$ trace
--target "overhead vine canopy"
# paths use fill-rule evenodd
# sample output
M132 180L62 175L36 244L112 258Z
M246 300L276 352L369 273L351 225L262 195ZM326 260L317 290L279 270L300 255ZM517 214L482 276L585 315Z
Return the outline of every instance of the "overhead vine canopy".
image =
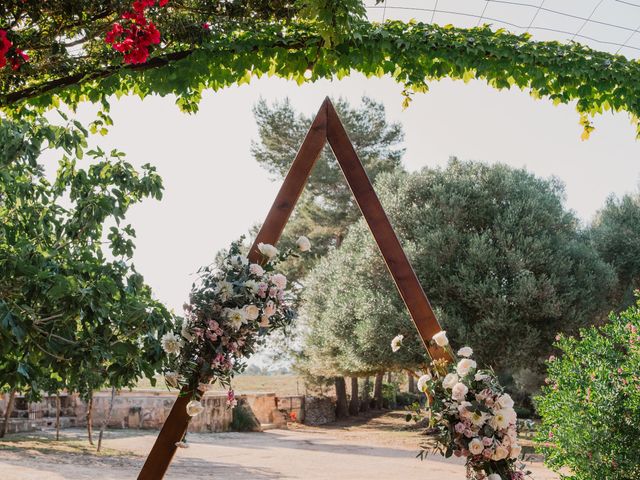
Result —
M356 71L372 77L388 75L403 85L407 103L412 93L428 91L429 82L443 78L469 80L478 78L499 89L515 86L556 103L576 103L586 135L593 129L588 118L608 110L629 112L640 137L640 62L621 56L594 50L576 43L534 42L528 37L484 26L468 29L415 22L387 21L383 23L368 22L360 0L205 1L185 0L154 1L48 2L49 10L40 2L15 0L1 5L2 25L13 48L29 54L28 62L18 59L10 49L19 68L6 67L0 70L0 105L7 111L18 111L25 103L43 110L63 102L73 106L84 100L100 102L108 109L108 97L134 93L140 96L176 94L178 105L185 111L195 111L203 91L249 82L253 76L274 75L302 83L335 76L340 78ZM126 40L145 25L127 15L137 12L160 33L149 36L141 56L127 57L132 51ZM69 16L65 8L69 2L76 7Z

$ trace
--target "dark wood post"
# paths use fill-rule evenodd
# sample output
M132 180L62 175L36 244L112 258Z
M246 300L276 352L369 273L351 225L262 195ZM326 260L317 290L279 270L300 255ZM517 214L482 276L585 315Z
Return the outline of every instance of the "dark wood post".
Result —
M422 288L387 217L366 173L330 100L326 98L317 114L268 214L249 252L249 259L255 261L260 258L257 246L260 242L273 244L277 243L324 145L328 141L359 207L371 231L397 287L409 311L424 344L432 358L450 358L447 352L431 344L430 340L441 328ZM189 419L185 407L191 397L183 391L176 401L138 477L143 480L157 480L163 477L176 451L176 442L180 441L186 431Z

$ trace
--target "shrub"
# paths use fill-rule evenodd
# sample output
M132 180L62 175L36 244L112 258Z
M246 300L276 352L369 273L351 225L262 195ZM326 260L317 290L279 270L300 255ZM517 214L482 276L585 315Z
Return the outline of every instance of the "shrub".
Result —
M421 403L425 397L423 394L420 394L408 392L398 392L396 395L396 407L407 407L412 405L415 403Z
M398 385L394 383L383 383L382 388L383 408L387 409L391 409L396 408L397 404L397 399Z
M260 431L261 426L260 423L249 406L244 399L241 399L233 410L232 415L232 421L229 428L233 431L241 432Z
M605 325L581 330L579 338L557 336L555 346L562 352L558 360L551 356L548 362L548 378L540 396L536 398L538 411L542 418L538 439L542 443L547 465L556 470L566 466L572 473L568 478L579 480L605 479L610 480L640 479L640 456L637 450L640 428L640 298L635 305L618 315L612 315Z

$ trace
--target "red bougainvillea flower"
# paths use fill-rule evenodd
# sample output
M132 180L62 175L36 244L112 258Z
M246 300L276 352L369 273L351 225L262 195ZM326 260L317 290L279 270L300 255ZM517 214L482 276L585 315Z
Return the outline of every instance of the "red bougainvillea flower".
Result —
M125 12L122 16L123 20L127 21L126 27L119 23L114 24L111 30L106 34L105 41L113 46L116 51L124 54L124 62L130 64L144 63L148 60L150 46L160 43L160 33L153 23L147 20L142 13L134 12Z
M144 13L145 9L151 7L155 4L155 0L137 0L133 2L132 7L134 11L141 14Z
M7 37L7 31L0 29L0 68L4 67L7 63L6 56L7 53L11 47L12 43Z
M155 5L157 0L135 0L132 5L133 11L123 13L121 17L125 23L115 23L105 37L105 42L112 45L115 50L124 54L124 63L133 64L143 63L147 61L149 54L149 47L156 44L160 43L160 33L154 24L145 17L145 10ZM168 0L159 0L158 5L163 8L168 2Z
M16 48L15 52L15 56L12 57L10 61L11 61L11 68L15 71L19 70L22 65L23 64L29 61L29 56L21 50Z

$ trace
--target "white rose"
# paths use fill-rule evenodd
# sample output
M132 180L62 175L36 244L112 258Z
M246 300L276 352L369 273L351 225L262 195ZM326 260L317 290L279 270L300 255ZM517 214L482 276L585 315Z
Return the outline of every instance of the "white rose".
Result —
M191 334L188 324L189 323L185 320L182 325L181 332L181 336L185 338L188 342L192 342L195 338L195 336Z
M297 241L296 244L299 250L299 251L304 252L309 251L311 248L311 243L309 239L305 236L300 236Z
M167 354L178 354L184 344L183 340L178 336L171 332L167 332L161 339L162 347Z
M242 255L235 255L231 257L230 258L230 262L233 267L239 268L247 265L248 263L248 259L246 256Z
M438 346L443 347L447 346L449 343L448 339L446 335L446 331L440 331L433 336L432 339Z
M476 368L477 366L475 361L468 358L464 358L460 360L456 368L458 374L463 377L467 375L471 370Z
M458 383L459 377L454 373L450 373L445 376L442 383L444 389L451 389Z
M470 357L473 355L473 351L470 347L466 346L461 348L460 348L457 353L457 355L464 357Z
M515 445L511 445L510 454L509 453L510 458L515 459L517 459L518 458L520 454L522 449L520 445L516 444Z
M245 282L244 286L254 295L258 293L259 289L259 284L257 281L253 280L249 280Z
M474 438L469 444L468 448L472 455L478 455L482 453L484 449L484 446L481 440L477 438Z
M220 297L223 302L228 300L233 294L233 286L230 282L224 281L219 281L216 286L215 291Z
M498 445L496 448L494 453L491 458L492 460L497 461L503 460L509 456L509 452L508 449L501 445Z
M457 401L461 401L465 399L465 397L468 392L468 387L462 383L458 383L453 386L452 391L452 398Z
M200 401L192 400L187 404L186 408L187 414L192 417L193 417L199 414L203 411L204 411L204 407L201 403Z
M514 402L512 398L511 398L509 394L502 394L497 400L498 405L503 408L509 409L513 408L514 404Z
M282 290L286 288L287 283L287 279L285 275L279 273L271 276L270 279L271 283L273 283L278 289Z
M174 388L178 388L179 384L179 375L175 372L168 372L164 374L165 380L165 381L169 386Z
M499 474L493 473L494 474L490 474L487 478L487 480L502 480L502 478Z
M259 308L255 305L246 305L244 308L245 317L249 320L256 320L258 317L260 313Z
M431 381L432 377L429 373L425 373L427 374L421 376L418 380L417 385L417 389L422 392L425 393L427 390L427 382Z
M247 318L246 318L244 310L236 308L234 309L227 308L225 311L225 315L227 319L228 324L236 331L240 329L242 325L247 323Z
M270 259L278 255L278 251L274 246L270 244L266 244L262 242L258 244L258 250L265 256L269 259Z
M401 348L404 336L400 334L398 335L392 339L391 344L391 348L393 352L397 352Z
M250 265L249 270L252 275L259 276L261 277L265 272L263 268L258 264L254 264L256 263Z

